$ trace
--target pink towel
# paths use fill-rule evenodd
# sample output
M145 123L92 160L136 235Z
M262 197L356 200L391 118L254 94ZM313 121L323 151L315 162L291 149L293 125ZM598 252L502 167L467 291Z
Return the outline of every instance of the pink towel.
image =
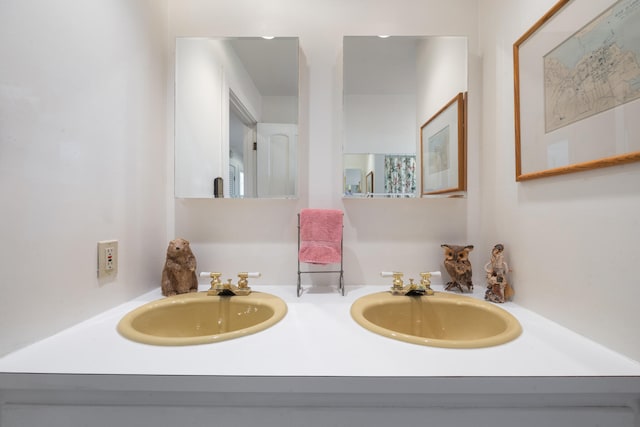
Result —
M341 245L343 221L343 212L340 210L318 209L303 209L300 213L300 243L299 260L306 263L323 264L337 263L341 262Z

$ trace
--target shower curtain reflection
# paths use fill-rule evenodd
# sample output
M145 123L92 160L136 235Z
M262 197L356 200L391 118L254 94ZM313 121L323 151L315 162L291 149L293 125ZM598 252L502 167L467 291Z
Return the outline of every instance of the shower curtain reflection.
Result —
M384 162L385 172L385 193L392 195L411 197L415 196L416 190L416 160L415 156L409 156L387 155Z

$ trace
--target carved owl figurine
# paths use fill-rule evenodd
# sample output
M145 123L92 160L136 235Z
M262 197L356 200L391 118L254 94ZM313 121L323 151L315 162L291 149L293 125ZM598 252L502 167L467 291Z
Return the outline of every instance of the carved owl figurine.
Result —
M472 267L469 258L469 252L474 249L473 245L460 246L455 245L444 244L440 246L444 249L445 258L444 263L445 267L452 280L446 284L445 290L453 290L457 289L461 292L470 292L473 290L472 275Z

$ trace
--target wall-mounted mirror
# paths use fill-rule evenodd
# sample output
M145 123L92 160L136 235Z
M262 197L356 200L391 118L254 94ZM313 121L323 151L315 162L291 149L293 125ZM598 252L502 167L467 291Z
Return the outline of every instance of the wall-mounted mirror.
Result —
M343 40L343 108L344 117L343 166L344 170L343 193L345 197L418 197L421 193L420 163L419 147L421 126L455 95L467 91L468 81L467 37L453 36L346 36Z
M175 64L175 196L181 198L208 198L212 197L239 198L267 198L296 197L297 191L298 63L298 39L291 37L262 38L258 37L240 38L177 38Z

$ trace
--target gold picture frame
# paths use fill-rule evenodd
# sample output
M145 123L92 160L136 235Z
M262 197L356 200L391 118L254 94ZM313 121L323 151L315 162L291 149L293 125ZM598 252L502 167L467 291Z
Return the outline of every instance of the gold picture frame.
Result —
M420 127L421 183L421 196L443 194L462 191L466 191L466 109L467 97L466 92L460 92Z
M574 0L560 0L513 44L516 182L640 161L640 91L640 84L627 84L640 81L640 42L638 32L623 30L640 26L640 6L632 0L620 0L613 2L603 10L602 2L581 2ZM629 62L637 64L630 67Z

